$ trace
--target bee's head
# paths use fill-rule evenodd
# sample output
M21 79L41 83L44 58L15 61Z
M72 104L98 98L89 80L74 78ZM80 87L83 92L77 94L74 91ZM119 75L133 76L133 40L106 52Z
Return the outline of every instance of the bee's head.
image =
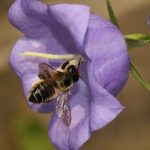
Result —
M79 74L79 70L78 70L81 63L83 63L83 58L82 57L78 57L75 59L69 60L65 62L61 65L61 70L65 71L66 72L70 75L73 80L73 82L77 82L79 79L80 75Z
M69 65L67 69L68 73L69 73L73 80L73 82L77 82L79 79L79 72L77 67L73 65Z
M74 73L78 72L78 70L76 66L72 65L68 66L67 70L70 74L74 74Z

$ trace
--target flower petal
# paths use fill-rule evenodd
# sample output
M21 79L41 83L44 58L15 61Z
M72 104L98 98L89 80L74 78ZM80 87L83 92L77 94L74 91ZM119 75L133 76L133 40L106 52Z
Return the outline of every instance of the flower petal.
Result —
M15 71L20 78L21 78L23 84L26 100L27 98L28 93L34 83L35 84L39 79L37 78L38 70L38 65L41 61L42 62L48 63L48 60L44 59L35 58L29 57L30 58L24 57L23 58L20 54L23 52L28 51L33 51L37 52L48 53L53 54L51 53L58 54L77 53L76 46L66 32L64 32L63 33L60 37L61 32L57 33L59 34L50 34L48 36L39 38L40 39L33 39L27 38L25 37L18 41L16 45L14 47L11 53L10 60L10 62ZM44 107L40 107L41 105L34 104L34 105L29 103L30 107L31 107L35 110L42 112L48 112L47 107L48 109L47 104L42 104L42 106ZM60 31L59 28L59 26L55 26L55 30L54 28L53 32L57 31L56 32ZM56 64L52 63L50 64L54 65ZM59 36L57 37L56 35L57 35ZM44 109L42 110L41 108L42 108ZM62 37L63 34L63 39ZM46 110L45 108L46 106Z
M114 95L118 94L126 82L128 78L129 63L129 59L126 44L123 36L121 32L114 25L100 17L96 16L91 16L90 18L90 22L88 27L87 36L85 40L85 49L86 53L91 60L94 65L94 72L96 80L100 83L102 87L103 87L107 90Z
M48 60L45 59L35 58L30 57L30 58L22 56L21 55L22 52L29 51L43 52L47 53L47 49L45 44L38 40L29 39L25 37L18 41L11 52L10 59L10 63L16 73L20 78L21 79L24 90L24 94L29 106L35 111L44 112L49 112L53 111L54 106L53 102L50 102L46 104L37 104L29 103L28 100L28 95L29 91L35 83L39 81L38 74L39 70L38 69L38 64L43 62L48 63Z
M80 5L67 4L47 5L43 3L38 0L16 0L16 1L9 10L9 18L10 22L20 30L27 36L31 38L38 38L50 36L53 34L53 36L57 36L57 40L59 40L59 42L64 44L64 41L73 43L77 46L76 50L79 49L81 50L83 45L84 38L88 24L90 11L88 6ZM67 39L71 40L67 41Z
M75 150L79 149L82 145L84 143L88 140L90 136L89 119L89 111L90 101L89 103L90 97L88 89L88 88L83 81L80 80L77 84L73 87L72 96L70 99L71 113L72 117L72 121L69 127L66 127L62 122L62 120L57 117L56 112L53 116L50 124L49 131L49 136L53 143L58 149L63 150Z
M14 4L13 4L9 10L9 12L8 16L11 23L17 28L24 33L29 37L35 38L38 37L44 36L50 33L49 30L49 29L46 23L48 19L47 7L48 6L44 4L37 0L16 0Z
M99 129L103 127L110 122L121 112L124 107L119 103L115 97L108 92L99 84L95 78L93 71L94 65L91 63L88 68L89 68L89 72L91 72L92 73L88 74L89 84L91 89L92 97L91 105L90 118L90 123L91 131L94 131Z
M87 29L89 19L89 15L90 11L88 6L73 4L58 4L56 5L52 5L48 7L49 13L49 15L54 17L57 22L67 30L68 30L73 37L77 45L78 45L82 48L83 43L85 34Z

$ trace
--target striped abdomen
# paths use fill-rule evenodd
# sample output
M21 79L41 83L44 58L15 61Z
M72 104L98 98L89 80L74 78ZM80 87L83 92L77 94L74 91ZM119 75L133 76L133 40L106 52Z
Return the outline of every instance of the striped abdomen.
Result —
M35 103L45 103L49 101L50 99L54 97L55 93L55 91L53 87L53 84L49 82L43 81L38 82L40 83L35 84L32 88L29 93L29 101Z

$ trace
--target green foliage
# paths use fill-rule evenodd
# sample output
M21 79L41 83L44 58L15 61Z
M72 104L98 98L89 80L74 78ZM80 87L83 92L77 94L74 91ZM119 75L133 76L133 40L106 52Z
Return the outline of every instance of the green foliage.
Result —
M131 35L126 35L125 38L127 45L129 49L132 48L142 46L148 43L150 43L150 37L149 35L141 34L129 34ZM131 61L130 66L130 71L135 79L147 89L150 90L150 84L144 80L142 76L136 68L134 64ZM111 22L119 28L120 28L119 25L119 24L116 18L110 2L111 1L107 0L107 6L109 14L109 15Z
M48 130L38 121L34 119L19 119L16 123L16 130L18 138L17 138L18 140L20 149L23 150L55 150L54 146L50 143L50 141L48 137Z
M127 44L129 49L131 48L143 46L144 45L150 43L150 36L145 34L128 34L130 35L126 35L125 38Z
M146 89L150 90L150 84L144 80L140 73L138 71L133 63L133 61L130 66L130 70L132 74L135 78L135 79L141 83Z
M107 1L107 7L110 19L111 19L111 22L119 28L120 28L119 25L119 24L116 18L113 10L111 4L109 0L105 0Z

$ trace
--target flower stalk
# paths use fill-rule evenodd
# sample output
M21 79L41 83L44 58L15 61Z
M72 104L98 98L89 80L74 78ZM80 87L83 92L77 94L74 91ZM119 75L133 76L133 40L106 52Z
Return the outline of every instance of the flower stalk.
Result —
M128 34L130 35L125 35L124 37L126 41L126 43L128 47L128 50L130 53L131 49L132 48L139 47L147 44L150 43L150 36L145 34ZM131 60L130 63L130 71L134 78L148 90L150 90L150 84L146 81L144 79L141 74L140 74L138 70L135 66ZM109 14L111 22L115 25L120 29L120 27L115 15L110 2L111 1L107 0L107 7Z

